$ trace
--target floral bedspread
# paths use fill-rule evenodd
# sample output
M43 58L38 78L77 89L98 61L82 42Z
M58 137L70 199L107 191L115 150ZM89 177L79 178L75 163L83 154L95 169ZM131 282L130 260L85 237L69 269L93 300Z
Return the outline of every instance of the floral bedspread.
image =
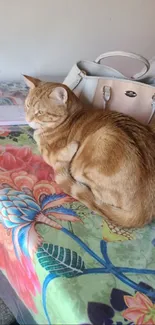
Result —
M32 130L25 126L21 127L0 127L0 269L15 291L27 310L27 324L29 319L30 323L49 324L103 325L144 324L151 325L155 324L155 223L142 229L130 231L116 227L108 223L81 204L63 193L54 181L53 169L46 165L38 153L32 135ZM28 90L24 84L9 83L0 83L0 106L9 105L22 105ZM30 321L30 312L33 317Z
M80 203L65 195L55 183L53 170L45 164L39 155L32 137L32 132L27 126L21 127L0 128L0 268L34 319L38 324L83 324L94 325L155 324L155 224L150 225L141 230L129 231L114 226L92 212Z

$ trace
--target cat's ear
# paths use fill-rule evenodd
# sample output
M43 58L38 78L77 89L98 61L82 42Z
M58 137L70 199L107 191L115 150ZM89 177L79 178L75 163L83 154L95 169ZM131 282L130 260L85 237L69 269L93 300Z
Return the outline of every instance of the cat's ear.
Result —
M38 86L41 81L39 79L31 77L32 76L23 75L24 79L25 82L27 86L31 89L32 89Z
M60 104L66 104L66 103L68 99L68 95L67 90L63 87L55 87L49 96L50 98L55 100Z

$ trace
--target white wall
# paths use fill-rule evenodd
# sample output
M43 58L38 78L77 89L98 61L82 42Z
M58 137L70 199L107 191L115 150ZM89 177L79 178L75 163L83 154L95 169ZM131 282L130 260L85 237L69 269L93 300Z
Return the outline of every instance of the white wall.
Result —
M82 58L93 59L102 52L117 49L137 52L149 58L155 55L155 0L0 0L0 80L13 79L20 79L22 73L29 74L36 76L46 76L65 75L74 63L76 61Z

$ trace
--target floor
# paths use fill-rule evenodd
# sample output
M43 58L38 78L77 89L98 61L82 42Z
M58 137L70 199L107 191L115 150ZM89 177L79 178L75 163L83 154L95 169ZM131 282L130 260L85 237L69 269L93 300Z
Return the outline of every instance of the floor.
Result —
M15 322L15 319L13 315L9 309L4 303L3 300L0 299L0 325L9 325Z

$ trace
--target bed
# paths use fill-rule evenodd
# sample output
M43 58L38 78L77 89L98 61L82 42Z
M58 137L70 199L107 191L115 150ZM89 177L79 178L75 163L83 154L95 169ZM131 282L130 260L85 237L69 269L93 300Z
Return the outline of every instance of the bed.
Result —
M45 164L38 152L33 139L33 131L26 125L0 126L0 278L0 296L12 311L20 324L61 324L94 325L155 324L155 223L138 230L128 230L119 228L105 221L80 203L64 194L54 181L54 173L51 167ZM22 84L10 83L1 83L0 88L0 110L5 109L5 105L12 105L12 111L16 105L22 105L28 89Z

